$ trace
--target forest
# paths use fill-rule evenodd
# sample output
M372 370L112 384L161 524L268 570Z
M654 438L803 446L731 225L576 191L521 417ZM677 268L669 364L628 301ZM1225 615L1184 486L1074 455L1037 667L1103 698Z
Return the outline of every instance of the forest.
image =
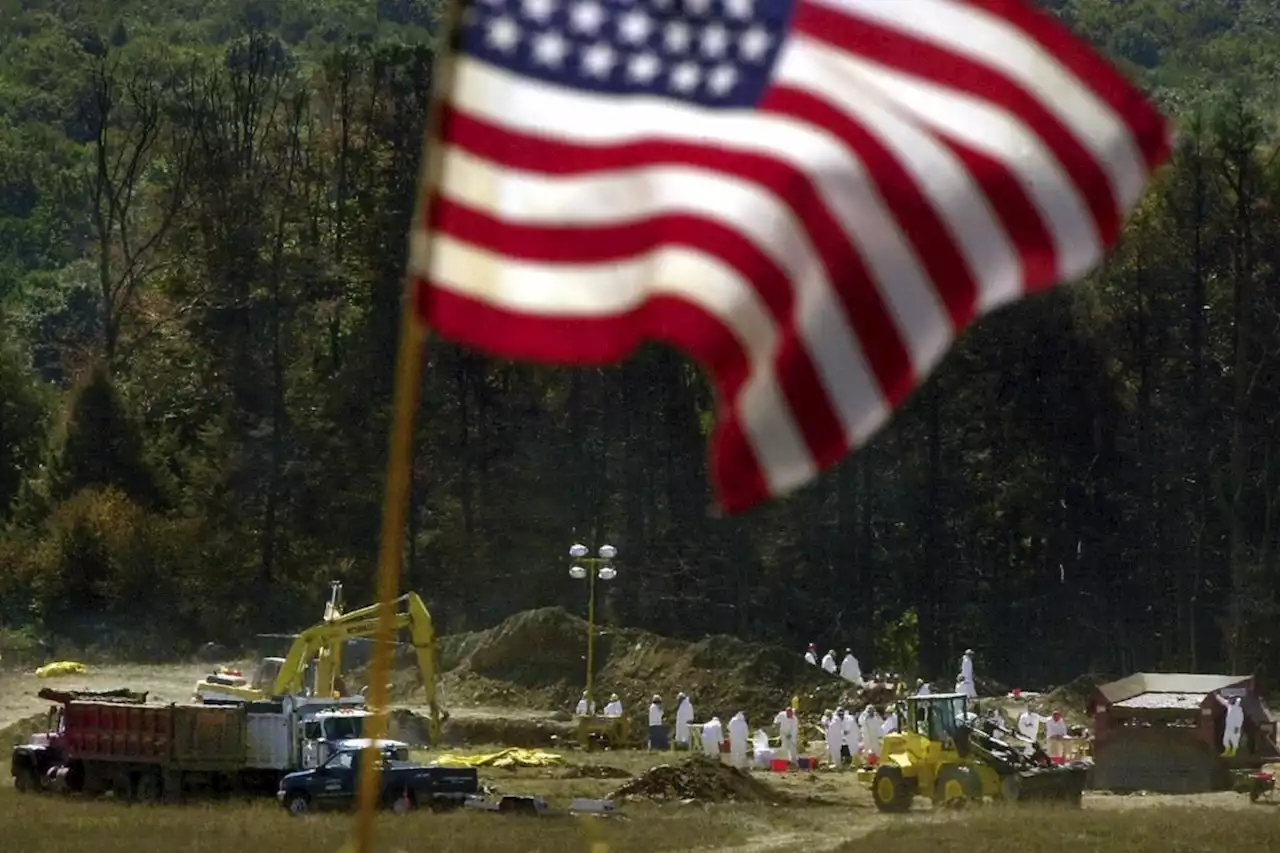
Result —
M584 611L586 588L568 577L570 544L616 545L618 574L600 600L606 620L681 636L728 633L791 645L852 646L868 668L915 656L922 675L949 677L963 648L977 649L980 670L1028 686L1145 668L1280 672L1280 123L1280 6L1272 0L1044 0L1043 4L1123 66L1178 120L1179 144L1112 255L1094 277L1006 308L973 328L874 442L800 493L737 517L710 513L705 451L714 405L701 374L679 354L656 346L611 369L565 370L496 361L434 339L429 346L417 429L404 584L423 594L443 631L481 628L517 610L554 604ZM257 631L294 630L315 620L331 579L343 580L353 602L372 598L402 276L439 9L434 0L0 0L0 644L64 643L153 658L184 653L207 640L242 645Z

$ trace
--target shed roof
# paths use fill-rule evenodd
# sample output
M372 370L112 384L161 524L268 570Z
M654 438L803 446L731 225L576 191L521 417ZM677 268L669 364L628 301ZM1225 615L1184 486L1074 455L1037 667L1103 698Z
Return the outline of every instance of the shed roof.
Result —
M1098 690L1109 703L1118 704L1146 694L1184 694L1197 696L1196 704L1211 692L1245 684L1250 680L1250 676L1179 673L1136 673L1123 679L1099 686ZM1140 707L1177 707L1169 705L1144 705Z

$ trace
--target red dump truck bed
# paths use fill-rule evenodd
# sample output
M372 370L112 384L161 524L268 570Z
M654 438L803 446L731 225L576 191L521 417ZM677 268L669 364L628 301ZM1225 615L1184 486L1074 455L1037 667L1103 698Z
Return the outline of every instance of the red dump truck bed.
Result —
M155 705L73 701L67 705L64 716L65 738L69 757L86 761L112 761L163 765L183 769L231 769L243 766L247 757L246 720L243 708L237 706Z

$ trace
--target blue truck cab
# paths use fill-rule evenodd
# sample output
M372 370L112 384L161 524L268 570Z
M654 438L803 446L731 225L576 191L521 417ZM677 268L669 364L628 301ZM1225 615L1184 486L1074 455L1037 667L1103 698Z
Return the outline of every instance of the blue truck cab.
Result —
M407 748L398 745L380 747L376 765L379 776L379 806L401 814L420 806L437 808L462 805L468 796L480 793L476 768L435 767L409 761ZM277 798L282 806L294 815L304 815L314 810L351 809L356 803L362 769L361 750L373 742L354 741L347 748L337 751L318 767L288 774L280 782Z

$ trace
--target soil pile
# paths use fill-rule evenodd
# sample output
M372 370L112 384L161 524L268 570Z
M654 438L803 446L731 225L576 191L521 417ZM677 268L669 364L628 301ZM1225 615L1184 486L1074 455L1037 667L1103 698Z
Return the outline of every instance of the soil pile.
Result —
M701 756L696 756L676 765L660 765L637 777L619 788L610 795L611 799L641 798L655 801L690 800L707 803L732 802L749 802L774 803L784 799L780 793L741 770Z
M595 643L597 700L601 705L611 693L618 693L629 715L638 718L646 711L652 694L662 695L672 715L678 691L690 694L699 720L718 714L723 720L743 709L751 722L765 723L794 696L800 697L802 710L817 712L842 703L846 683L806 663L800 653L720 635L691 643L634 629L602 628ZM586 623L559 607L518 613L492 629L440 639L440 657L447 703L558 709L572 708L581 694L585 667Z
M47 711L26 717L0 729L0 747L9 748L20 744L27 743L33 734L47 732L49 723Z

